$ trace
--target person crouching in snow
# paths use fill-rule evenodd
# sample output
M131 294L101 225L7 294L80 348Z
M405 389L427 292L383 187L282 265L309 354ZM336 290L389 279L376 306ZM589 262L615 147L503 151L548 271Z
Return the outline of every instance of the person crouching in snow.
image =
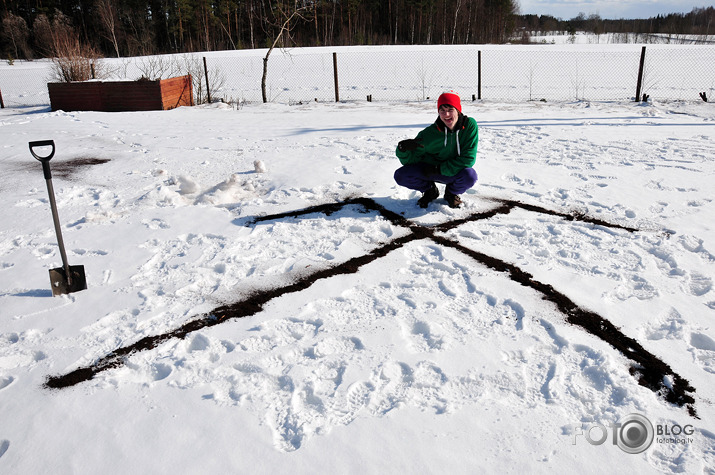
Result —
M398 185L422 192L422 197L417 201L420 208L427 208L429 203L440 196L435 181L446 185L444 197L451 208L459 208L462 203L460 195L473 187L477 180L477 172L472 168L476 160L478 137L478 126L476 120L462 114L461 101L457 94L450 92L439 96L437 105L439 116L433 124L419 132L414 139L403 140L398 143L396 154L403 166L395 171L394 178Z

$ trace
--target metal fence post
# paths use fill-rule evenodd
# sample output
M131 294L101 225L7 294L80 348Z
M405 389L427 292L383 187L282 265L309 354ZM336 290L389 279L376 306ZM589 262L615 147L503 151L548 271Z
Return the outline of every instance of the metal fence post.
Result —
M207 66L206 58L204 55L203 60L204 70L205 74L207 94L208 103L211 104L211 100L209 84L209 78Z
M482 63L481 54L481 50L479 50L478 53L478 99L481 100L482 98L482 94L481 92L482 88L481 67Z
M335 51L333 54L334 80L335 96L335 102L339 102L339 94L338 79L337 58L337 54Z
M644 68L644 64L646 49L643 45L642 49L639 68L635 98L636 102L640 101L640 97Z

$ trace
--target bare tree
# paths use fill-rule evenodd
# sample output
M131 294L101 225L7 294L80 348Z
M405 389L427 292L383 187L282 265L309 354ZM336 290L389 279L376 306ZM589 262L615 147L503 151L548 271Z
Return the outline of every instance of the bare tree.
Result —
M451 41L451 44L454 44L457 31L457 24L459 17L459 11L461 8L462 4L462 0L456 0L456 6L454 9L454 22Z
M108 0L97 0L96 6L102 26L104 27L104 36L113 44L113 46L118 59L120 56L117 35L117 30L118 16L115 4L115 2Z
M140 79L153 80L165 79L182 74L182 66L175 60L170 57L160 56L145 56L137 59L135 64L141 73ZM192 70L190 74L195 74Z
M124 13L122 19L126 23L127 37L127 45L129 56L139 56L152 54L156 51L155 42L149 22L150 21L145 10L129 10Z
M271 53L280 40L283 38L284 34L289 36L292 27L291 23L294 18L297 18L306 21L306 18L302 16L302 13L310 7L306 6L300 7L293 10L284 11L279 5L278 10L279 14L284 20L281 26L273 25L278 28L278 32L275 37L266 55L263 60L263 71L261 83L262 99L264 103L268 102L266 90L266 82L268 66L268 60Z
M42 55L46 57L48 56L52 56L53 52L52 43L53 45L52 36L52 26L49 20L45 14L40 14L35 19L32 26L32 33L36 50Z
M38 15L33 25L33 32L37 48L47 56L52 58L52 79L62 82L81 81L104 77L106 73L100 60L101 56L94 48L81 42L77 33L68 17L56 9L51 23L45 14Z
M250 40L250 45L251 49L255 49L254 30L254 8L252 0L248 0L246 3L249 24Z
M50 21L46 15L42 14L38 15L33 24L33 35L35 40L35 44L41 53L47 57L56 57L61 56L62 50L60 46L68 43L68 38L73 38L77 36L69 18L58 10L54 10L53 21Z
M29 33L29 29L25 20L21 17L8 12L2 21L2 29L0 32L2 36L10 41L14 50L14 58L22 57L20 56L30 59L32 58L32 52L28 44Z

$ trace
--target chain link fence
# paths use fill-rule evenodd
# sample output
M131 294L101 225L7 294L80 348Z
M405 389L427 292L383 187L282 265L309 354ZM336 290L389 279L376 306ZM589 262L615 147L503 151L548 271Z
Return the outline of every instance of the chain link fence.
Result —
M715 97L715 46L657 46L613 45L594 47L557 48L553 46L490 46L436 47L373 47L276 50L269 56L266 85L267 99L271 102L288 103L346 101L420 101L433 99L446 90L455 90L464 100L477 99L508 102L593 100L598 101L626 101L635 99L639 76L642 70L640 93L659 101L684 100L700 101L703 91L710 98ZM105 70L112 72L108 80L137 79L141 77L192 74L197 102L220 100L234 104L262 102L261 81L266 50L243 50L238 51L142 58L106 59ZM46 85L51 75L51 62L43 60L31 62L15 61L14 65L0 64L0 90L6 107L38 106L50 104ZM641 56L644 52L644 67L640 68Z

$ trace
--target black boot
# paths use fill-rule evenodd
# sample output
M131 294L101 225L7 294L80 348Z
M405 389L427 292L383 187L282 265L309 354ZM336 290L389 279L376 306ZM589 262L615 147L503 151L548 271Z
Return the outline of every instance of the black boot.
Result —
M451 193L447 191L445 191L445 193L444 197L447 202L449 207L452 208L460 208L462 204L462 201L459 195L456 195Z
M418 205L422 208L427 208L430 202L434 200L439 197L439 192L435 184L433 182L431 186L427 191L423 192L423 196L417 201Z

